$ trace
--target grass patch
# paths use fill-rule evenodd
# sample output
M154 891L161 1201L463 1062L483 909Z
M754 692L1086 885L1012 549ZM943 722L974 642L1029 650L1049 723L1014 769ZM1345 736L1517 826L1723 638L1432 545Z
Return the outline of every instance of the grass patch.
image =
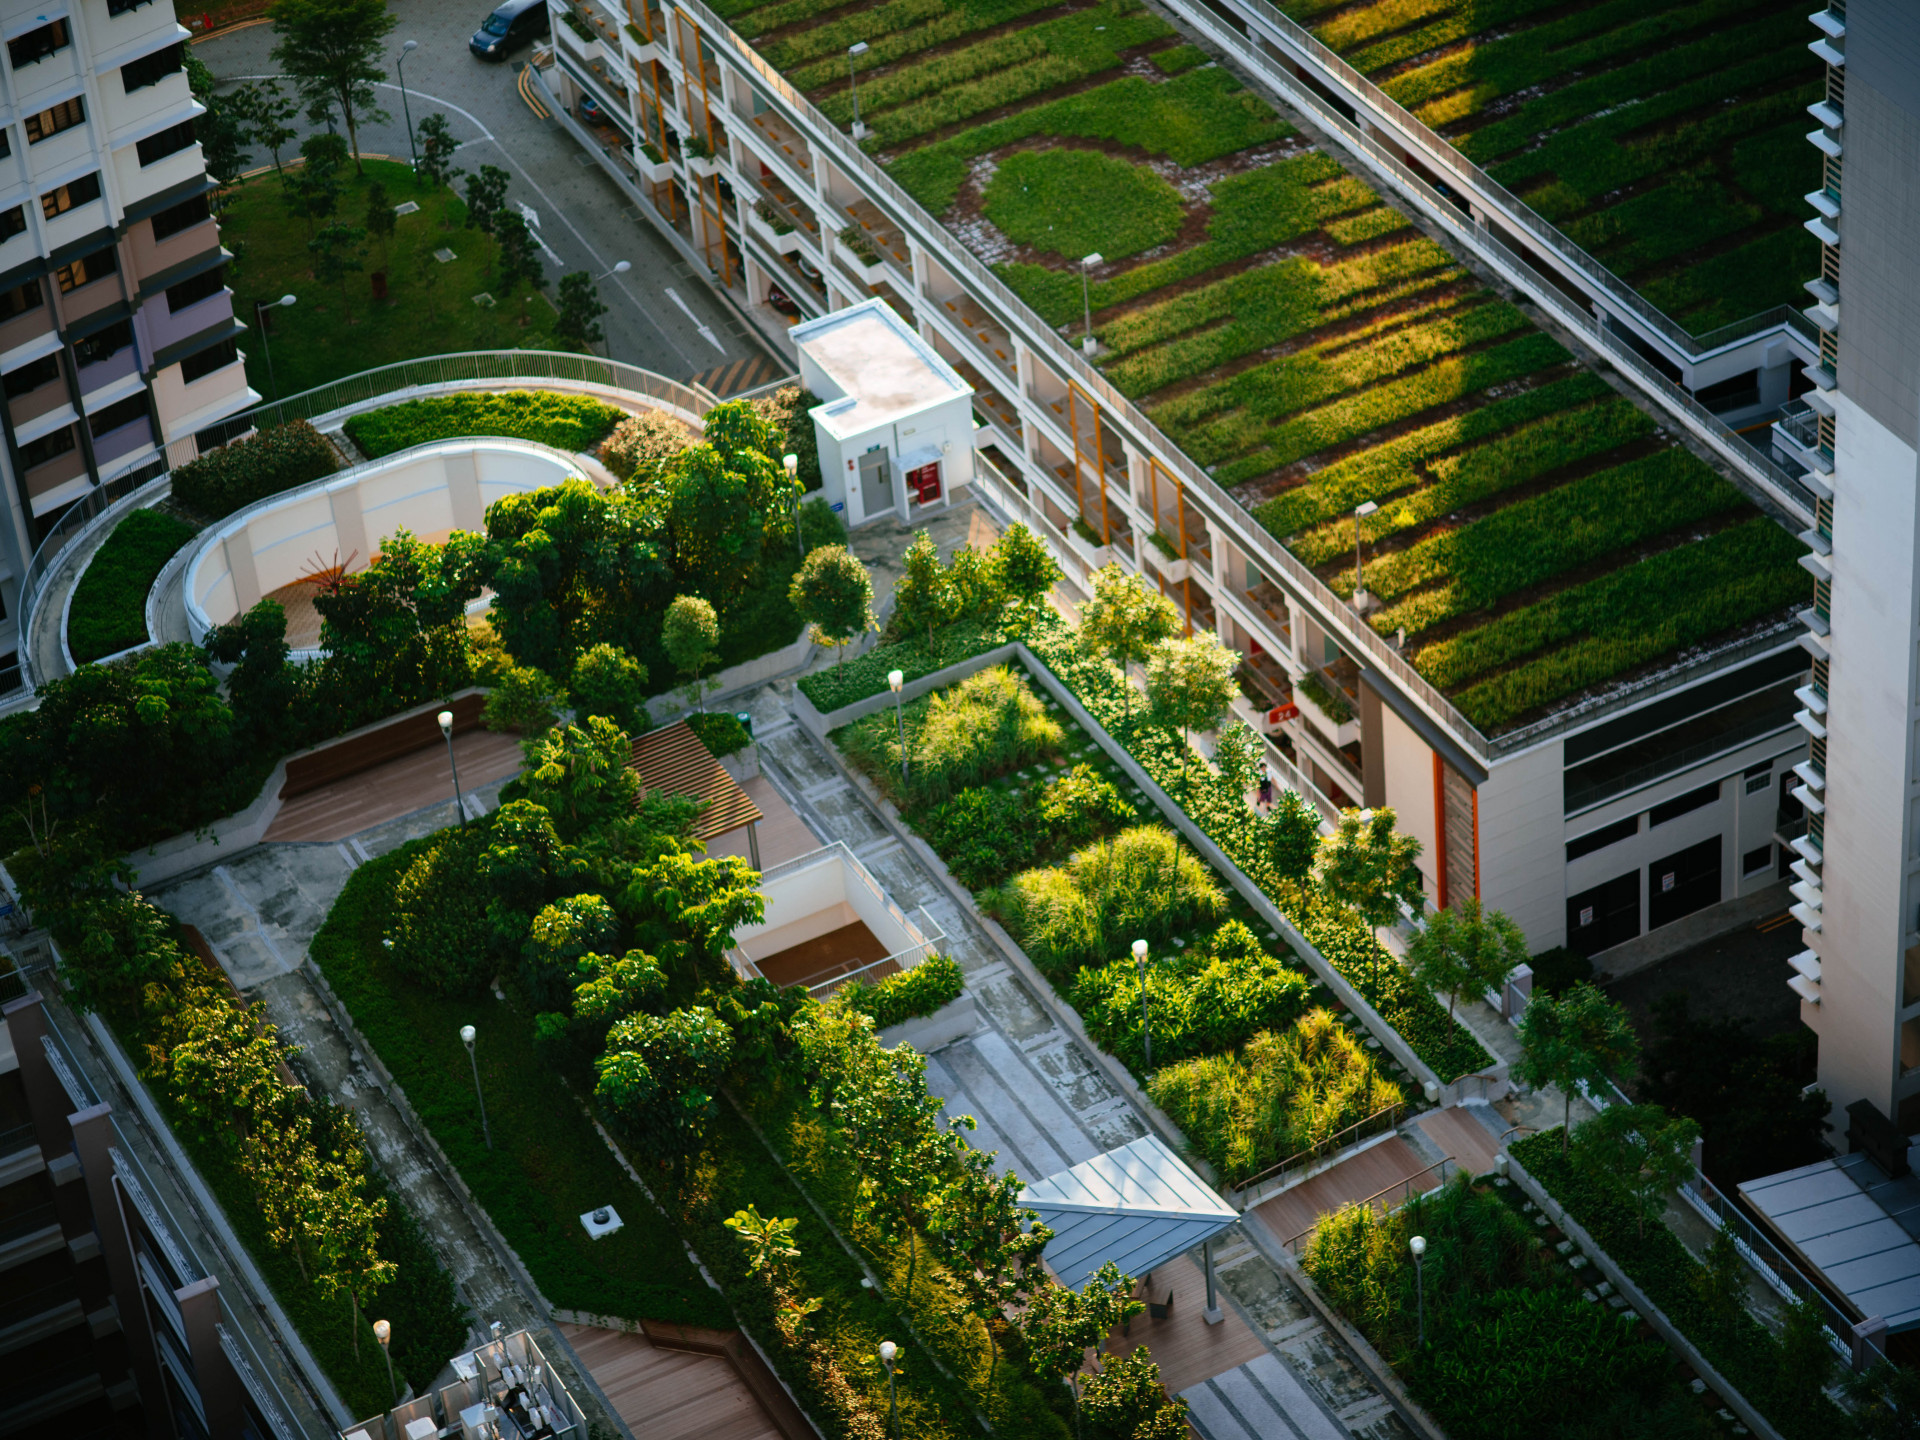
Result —
M1110 260L1122 259L1168 242L1179 232L1185 210L1174 188L1151 170L1092 150L1025 150L1014 153L1000 165L982 194L982 207L988 218L1011 239L1044 252L1075 260L1098 251Z
M351 417L344 423L347 433L361 450L374 460L424 442L466 436L498 436L533 441L570 452L584 452L608 435L627 412L588 397L545 391L518 390L502 392L467 392L408 401Z
M68 644L75 661L83 664L140 644L148 639L145 617L146 597L158 575L175 553L198 533L195 526L175 516L152 509L138 509L125 517L93 556L74 591L68 618Z
M313 281L307 224L287 211L280 180L270 172L230 189L220 217L223 241L245 257L231 278L235 315L252 324L255 304L295 293L301 303L272 313L271 376L266 345L249 345L248 382L269 398L285 397L365 369L425 356L475 350L555 348L552 306L540 299L524 307L531 323L519 325L520 305L503 302L490 309L474 305L471 296L495 289L490 270L495 242L477 231L464 229L465 207L450 188L428 191L403 164L367 160L364 176L344 175L337 215L344 224L360 226L367 207L367 189L375 180L383 184L393 205L414 201L421 209L398 218L394 235L384 254L378 241L368 243L361 272L347 277L343 288ZM389 296L380 302L372 299L370 274L384 272ZM459 257L446 265L435 261L432 253L446 247Z

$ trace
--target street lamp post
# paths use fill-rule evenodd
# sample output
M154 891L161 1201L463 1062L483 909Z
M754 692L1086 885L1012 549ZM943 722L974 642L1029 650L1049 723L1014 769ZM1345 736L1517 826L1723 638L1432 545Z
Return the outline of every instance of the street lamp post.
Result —
M1150 1021L1145 973L1149 947L1145 938L1134 940L1131 947L1139 978L1142 1013L1145 1070L1152 1071Z
M393 1404L398 1405L397 1387L393 1374L389 1346L391 1327L387 1320L382 1319L374 1322L372 1330L381 1347L389 1375L390 1389Z
M898 1348L895 1343L889 1340L883 1340L879 1346L878 1357L887 1372L889 1393L889 1434L898 1438L896 1382L896 1358L898 1354Z
M1416 1264L1418 1307L1418 1332L1420 1345L1424 1348L1425 1341L1424 1330L1424 1299L1423 1258L1428 1244L1423 1236L1416 1235L1410 1238L1409 1246Z
M1356 612L1365 613L1370 599L1365 591L1362 566L1362 524L1365 519L1378 511L1379 507L1376 502L1366 501L1356 507L1353 513L1355 526L1356 580L1353 601Z
M1095 252L1084 257L1080 263L1083 281L1083 307L1085 326L1085 332L1082 342L1083 353L1091 356L1097 347L1092 331L1090 312L1090 269L1105 262L1102 254Z
M901 751L901 765L903 788L909 781L909 766L907 748L904 734L903 695L904 676L903 671L897 669L889 672L888 679L889 687L896 698L896 718Z
M403 114L408 131L410 155L413 169L417 175L418 164L414 133L410 117L410 107L408 94L404 79L404 62L408 55L418 47L418 41L408 40L403 45L397 65L399 84L403 99Z
M277 382L272 361L266 316L266 312L274 308L291 307L296 303L297 297L291 294L281 296L279 300L271 302L256 301L256 319L260 333L262 345L269 369L270 387L277 399Z
M858 57L867 53L870 47L866 41L860 41L849 46L847 52L850 87L852 99L853 118L851 132L856 141L864 139L867 131L860 117L855 61Z
M438 713L438 723L447 744L454 794L454 802L460 826L464 828L467 823L458 782L457 765L452 744L453 713L449 710L444 710Z
M796 491L792 494L794 528L796 532L796 544L800 560L804 563L806 552L804 541L800 533L798 514L801 502L800 492ZM799 462L798 454L789 453L782 456L782 466L789 481L796 481Z
M621 275L627 273L631 270L631 262L626 260L619 260L609 270L595 277L596 283L614 275Z
M483 1124L483 1134L487 1148L491 1150L490 1126L487 1117L475 1053L476 1028L470 1023L460 1028L460 1037L468 1051L472 1067L477 1099Z

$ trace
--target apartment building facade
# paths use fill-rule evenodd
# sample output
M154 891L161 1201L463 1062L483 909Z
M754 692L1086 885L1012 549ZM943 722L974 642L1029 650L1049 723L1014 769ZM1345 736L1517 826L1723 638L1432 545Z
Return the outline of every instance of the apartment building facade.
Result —
M1808 831L1797 843L1795 907L1808 947L1795 960L1802 1018L1820 1037L1820 1079L1839 1112L1864 1099L1908 1133L1920 1128L1920 662L1920 552L1920 137L1920 29L1901 0L1850 0L1813 15L1815 52L1828 63L1826 94L1810 111L1818 127L1807 137L1823 159L1823 187L1806 198L1815 213L1806 224L1822 243L1822 273L1807 285L1821 338L1806 410L1776 426L1807 467L1807 482L1818 494L1815 603L1805 616L1812 667L1797 716L1812 742L1796 791L1808 811Z
M1191 628L1209 630L1247 657L1237 712L1267 736L1272 766L1325 805L1390 805L1421 844L1429 899L1438 906L1472 895L1515 916L1537 949L1565 943L1632 964L1637 937L1688 914L1777 885L1783 874L1782 823L1794 814L1792 767L1807 753L1792 693L1806 673L1796 626L1784 619L1491 740L1475 729L1397 651L1169 441L1084 359L699 0L607 10L585 0L552 0L555 66L547 82L588 128L604 166L764 322L815 316L879 297L974 388L977 490L1046 536L1077 583L1108 561L1140 574L1176 601ZM1519 261L1481 224L1383 151L1370 177L1574 330L1594 334L1593 315ZM1625 346L1616 352L1677 427L1707 414ZM1276 70L1271 88L1359 151L1366 137ZM1812 523L1806 493L1754 468L1754 487L1791 529ZM1751 455L1724 429L1700 430L1730 465Z
M5 505L0 542L0 685L17 685L21 588L33 554L59 515L94 490L161 474L167 445L185 443L258 399L247 386L218 228L208 205L212 188L193 129L198 112L182 64L187 35L169 4L150 0L62 0L58 5L0 10L0 306L0 433L4 433Z

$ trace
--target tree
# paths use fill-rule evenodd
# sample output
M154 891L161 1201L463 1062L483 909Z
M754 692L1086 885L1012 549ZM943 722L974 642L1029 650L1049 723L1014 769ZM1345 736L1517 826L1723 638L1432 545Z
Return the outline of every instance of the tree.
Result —
M1216 767L1233 794L1241 799L1258 784L1264 760L1264 748L1260 737L1244 722L1236 722L1223 730L1216 741L1214 759Z
M378 1254L378 1230L388 1211L385 1198L369 1200L364 1194L365 1176L361 1171L333 1166L335 1184L314 1192L317 1213L308 1232L322 1255L315 1279L326 1293L344 1292L351 1301L351 1329L357 1361L361 1308L370 1301L376 1291L396 1274L398 1266Z
M195 138L200 142L207 171L222 186L230 185L245 169L252 159L242 148L250 138L249 123L257 107L255 86L248 82L223 95L211 70L189 49L183 49L182 61L192 94L207 110L195 123Z
M417 128L419 158L418 174L432 189L451 184L456 174L452 161L459 147L452 137L449 120L443 112L433 112L422 119Z
M483 708L483 722L490 731L515 732L528 736L537 736L549 731L558 720L558 712L567 706L568 694L540 670L531 666L516 666L507 670L494 686Z
M592 354L592 347L604 341L605 335L599 320L609 309L600 300L593 276L585 271L567 273L560 279L555 333L569 348Z
M1731 1327L1744 1309L1748 1272L1746 1263L1739 1251L1732 1224L1723 1222L1716 1230L1701 1267L1694 1276L1696 1291L1709 1318L1722 1327Z
M1000 536L995 546L999 569L1006 592L1014 601L1023 626L1030 621L1061 576L1062 572L1046 544L1022 523L1016 522Z
M797 1337L806 1316L819 1309L822 1302L816 1298L802 1300L793 1295L793 1262L802 1253L792 1239L799 1220L761 1216L755 1207L750 1205L722 1222L738 1237L748 1258L748 1274L760 1276L775 1304L775 1324L790 1339Z
M483 164L476 173L467 173L465 198L467 206L466 227L490 236L494 235L498 218L505 210L505 195L510 178L507 172L497 167Z
M609 1033L606 1052L596 1060L596 1098L646 1156L681 1173L688 1158L697 1151L718 1108L715 1096L731 1055L732 1033L710 1008L692 1006L663 1016L635 1015L618 1022Z
M346 127L348 142L358 172L357 126L361 120L386 121L387 113L377 108L375 86L385 80L384 41L398 21L382 0L276 0L269 12L278 41L271 55L311 108L323 108L329 115L337 107Z
M391 239L397 227L397 219L391 199L382 183L376 179L368 188L363 226L364 230L379 241L383 268L388 263Z
M1692 1152L1700 1129L1690 1118L1670 1116L1657 1105L1612 1105L1580 1126L1571 1150L1577 1164L1615 1186L1636 1215L1638 1234L1644 1239L1648 1217L1658 1219L1663 1210L1667 1193L1689 1180L1693 1174Z
M242 87L250 91L246 120L251 140L268 148L277 174L284 176L280 152L298 138L298 132L287 124L298 112L298 101L283 94L277 79L269 79L256 86Z
M589 716L605 716L629 734L638 734L649 727L645 704L648 669L624 650L602 641L585 651L575 663L569 685L578 713Z
M636 940L668 966L670 980L688 992L704 986L718 990L737 982L724 954L738 926L762 922L766 903L758 889L759 875L742 857L726 856L702 860L678 844L649 863L632 867L627 887L620 896L621 912L633 919Z
M1356 914L1373 932L1399 919L1401 905L1417 909L1423 902L1422 880L1416 864L1422 849L1418 841L1395 831L1395 811L1382 806L1373 810L1344 810L1333 833L1320 839L1313 870L1314 879L1328 900Z
M666 975L656 960L641 950L631 950L618 960L595 954L581 956L576 969L588 977L575 987L572 1004L574 1019L601 1028L600 1048L604 1048L605 1030L625 1016L644 1010L651 1012L666 992Z
M1868 1370L1848 1374L1842 1381L1844 1392L1856 1408L1855 1419L1864 1440L1920 1440L1920 1370L1883 1361Z
M1109 1260L1076 1292L1059 1285L1036 1288L1022 1321L1032 1366L1041 1377L1069 1381L1074 1393L1076 1430L1080 1420L1080 1391L1074 1379L1085 1362L1085 1351L1102 1346L1110 1333L1147 1307L1130 1297L1134 1281Z
M1240 661L1237 653L1226 649L1212 633L1202 632L1184 639L1162 639L1148 656L1147 687L1153 714L1162 723L1181 730L1182 790L1186 793L1191 755L1190 732L1215 728L1238 691L1232 674Z
M704 709L701 673L717 659L720 631L717 617L711 604L697 596L683 595L676 598L668 608L662 627L662 643L675 667L689 681L686 690Z
M1515 1028L1523 1051L1512 1072L1524 1084L1537 1089L1555 1085L1563 1091L1563 1155L1569 1147L1571 1098L1580 1083L1596 1088L1633 1069L1640 1048L1625 1010L1592 985L1584 982L1569 987L1559 998L1534 994Z
M227 692L238 728L269 745L289 743L298 732L296 707L306 690L306 670L290 663L290 648L286 640L286 614L278 601L262 599L242 615L210 632L204 645L210 660L233 667L227 677Z
M1797 1410L1803 1421L1817 1418L1825 1405L1825 1392L1833 1377L1837 1362L1822 1310L1806 1298L1796 1298L1786 1305L1780 1340L1780 1358L1778 1365L1781 1392L1789 1398L1792 1410Z
M1266 818L1267 851L1276 874L1281 879L1297 883L1305 881L1310 874L1319 847L1321 816L1314 804L1292 788L1281 788Z
M1173 636L1181 628L1177 611L1168 599L1150 590L1136 577L1129 576L1115 563L1096 570L1091 577L1093 595L1081 608L1080 645L1091 653L1103 655L1121 670L1125 716L1130 719L1132 687L1125 673L1130 665L1145 662L1155 646Z
M1104 1358L1099 1370L1085 1380L1081 1402L1086 1418L1113 1440L1184 1440L1189 1433L1185 1402L1168 1397L1157 1365L1144 1345L1122 1356Z
M495 283L503 294L511 295L525 282L534 290L544 286L543 268L531 231L523 217L516 211L502 210L494 219L494 237L496 242ZM527 297L523 294L520 317L523 326L527 320L526 307Z
M364 270L362 257L367 233L363 228L347 226L336 222L326 225L308 243L308 249L313 258L312 273L317 283L338 285L346 318L349 324L353 323L346 281L347 276Z
M631 743L626 733L607 717L589 716L583 722L556 728L543 738L527 741L526 798L547 811L559 835L568 842L631 809L640 788L640 778L631 767Z
M305 221L311 240L316 222L331 219L337 208L339 196L339 172L347 160L345 141L330 132L308 135L299 148L303 163L300 170L282 175L289 210Z
M925 628L928 645L932 646L934 630L952 620L956 612L956 598L950 576L942 565L936 544L925 529L917 532L904 554L902 574L895 585L893 627L903 634Z
M1460 994L1499 990L1516 967L1527 962L1528 951L1524 935L1512 919L1497 911L1484 911L1478 898L1469 898L1436 914L1409 944L1408 958L1415 975L1436 992L1448 994L1450 1019Z
M811 551L790 584L789 599L803 620L811 625L815 642L842 648L874 626L872 581L866 567L842 545L823 546Z

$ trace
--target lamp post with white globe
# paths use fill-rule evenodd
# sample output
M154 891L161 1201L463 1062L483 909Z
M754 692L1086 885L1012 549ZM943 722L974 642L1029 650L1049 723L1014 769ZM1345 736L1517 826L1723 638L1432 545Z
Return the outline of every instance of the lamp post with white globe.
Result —
M1150 1022L1145 971L1149 948L1147 940L1141 938L1134 941L1131 948L1139 977L1142 1012L1144 1054L1146 1071L1152 1071Z
M1424 1236L1414 1235L1409 1242L1409 1247L1414 1258L1416 1266L1418 1309L1418 1332L1420 1345L1424 1348L1425 1341L1424 1330L1424 1298L1423 1259L1427 1246Z
M454 718L451 710L444 710L438 713L438 724L446 741L452 778L455 808L460 826L464 828L466 824L466 817L460 794L460 788L458 782L457 765L452 744L452 733Z
M389 1345L391 1333L390 1323L385 1318L374 1322L372 1328L376 1339L380 1344L389 1374L390 1394L394 1405L398 1405L397 1385L394 1378L391 1362Z
M878 1357L887 1372L889 1393L889 1434L897 1438L898 1433L896 1383L896 1358L898 1354L898 1346L890 1340L882 1340L878 1350Z
M285 294L278 301L266 302L256 301L256 318L264 354L268 364L270 388L273 392L273 398L277 398L277 378L274 371L268 334L267 312L275 308L292 307L298 298L291 294Z
M904 735L903 696L904 672L897 669L888 673L888 684L896 700L896 711L897 727L901 751L901 766L903 787L907 784L909 776L909 766L906 740Z
M483 1134L487 1148L491 1150L490 1126L487 1117L475 1053L476 1027L470 1023L460 1028L460 1037L468 1052L472 1067L477 1099L483 1126Z

